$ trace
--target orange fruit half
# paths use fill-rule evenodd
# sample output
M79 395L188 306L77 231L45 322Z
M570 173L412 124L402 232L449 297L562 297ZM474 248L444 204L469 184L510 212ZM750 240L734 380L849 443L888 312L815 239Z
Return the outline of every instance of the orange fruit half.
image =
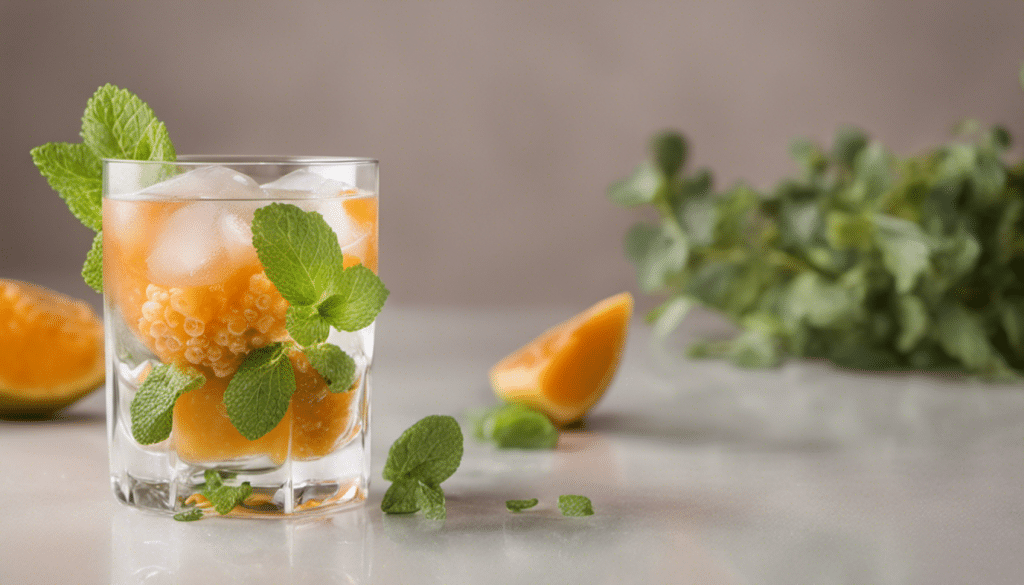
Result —
M105 375L102 322L88 304L46 288L19 281L0 279L0 417L9 418L46 416L73 403L101 385Z
M627 336L633 305L633 297L628 293L621 293L601 301L579 314L551 328L495 365L490 371L490 381L497 396L505 401L525 404L546 414L556 425L563 426L579 420L597 403L609 385L618 367Z

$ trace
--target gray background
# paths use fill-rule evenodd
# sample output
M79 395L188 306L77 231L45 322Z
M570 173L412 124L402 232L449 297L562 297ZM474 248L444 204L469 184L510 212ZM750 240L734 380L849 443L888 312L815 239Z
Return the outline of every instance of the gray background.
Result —
M0 276L29 279L100 302L76 276L92 237L68 212L32 166L29 148L50 141L75 141L85 100L107 81L139 93L168 125L179 153L368 155L381 159L381 274L399 304L519 305L584 305L621 290L635 290L632 269L621 253L621 237L638 215L608 203L604 189L639 163L650 134L665 127L682 128L692 140L692 163L713 167L720 185L740 179L767 187L792 170L786 146L797 135L826 141L840 124L855 122L903 154L945 138L952 123L967 116L1004 124L1024 140L1024 97L1016 78L1024 52L1024 2L1017 0L903 2L784 0L769 3L740 0L671 3L600 0L579 3L442 1L438 2L53 2L6 0L0 2L0 159L4 178L0 216Z

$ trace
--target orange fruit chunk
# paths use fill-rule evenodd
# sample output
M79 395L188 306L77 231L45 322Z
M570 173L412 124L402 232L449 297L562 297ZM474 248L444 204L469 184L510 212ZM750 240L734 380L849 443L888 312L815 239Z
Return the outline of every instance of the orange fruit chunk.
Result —
M354 416L357 410L351 407L358 391L356 387L342 393L331 393L325 380L309 363L305 355L294 350L289 354L296 380L296 389L290 405L281 422L267 434L253 441L246 439L231 423L224 411L223 395L228 383L227 379L208 377L204 387L183 394L176 402L173 413L174 438L177 454L184 461L198 463L264 455L268 456L276 463L281 464L290 456L297 460L309 460L325 456L339 444L345 442L359 423Z
M622 293L603 300L579 314L555 326L496 364L490 371L490 381L497 396L505 401L523 403L546 414L556 425L563 426L579 420L597 403L609 385L618 367L628 331L633 305L632 296L628 293Z
M102 323L90 306L84 302L43 287L19 281L0 279L0 417L46 416L71 404L103 384L105 373Z

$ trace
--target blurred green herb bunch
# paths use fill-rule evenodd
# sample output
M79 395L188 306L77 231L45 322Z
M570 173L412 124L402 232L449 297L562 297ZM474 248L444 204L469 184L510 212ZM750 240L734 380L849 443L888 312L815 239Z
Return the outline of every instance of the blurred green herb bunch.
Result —
M608 190L611 200L625 207L653 206L660 221L634 225L625 236L625 253L635 265L640 288L669 298L647 316L661 336L675 329L691 308L700 305L723 313L742 329L732 340L699 342L690 351L696 357L724 357L745 368L776 366L787 356L826 358L842 366L861 369L959 369L993 379L1020 379L1024 371L1024 162L1004 162L1012 137L1001 127L980 131L976 123L963 123L952 141L919 156L901 159L857 129L840 129L829 150L803 139L790 146L800 172L763 192L742 184L717 192L709 170L686 171L687 143L679 133L663 132L651 141L651 159Z

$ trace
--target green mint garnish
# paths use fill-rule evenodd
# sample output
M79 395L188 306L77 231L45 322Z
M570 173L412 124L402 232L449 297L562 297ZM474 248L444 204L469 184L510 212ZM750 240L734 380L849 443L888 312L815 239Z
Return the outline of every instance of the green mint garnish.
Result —
M178 397L186 392L201 387L206 381L204 376L193 372L187 372L175 365L162 365L154 366L133 399L130 408L133 438L140 444L145 445L158 443L168 438L171 432L173 406Z
M249 440L255 440L270 432L282 419L288 408L290 399L296 388L294 371L288 356L288 347L282 343L275 343L252 351L246 357L228 384L223 397L229 419L237 430Z
M288 308L286 315L286 329L296 342L304 346L314 345L323 342L328 338L330 326L314 306L297 306L293 305Z
M416 493L416 503L419 508L424 513L424 517L430 520L446 520L446 509L444 493L440 486L426 484L419 481L419 488Z
M531 508L535 506L539 503L539 499L533 498L534 499L514 500L507 500L505 503L507 509L511 512L520 512L523 510Z
M417 498L421 487L421 482L413 480L394 482L387 490L382 499L381 509L386 513L393 514L408 514L417 512L420 508Z
M97 157L136 160L152 160L175 161L176 155L165 125L157 119L151 108L131 92L108 84L98 89L88 102L82 121L81 136L84 142Z
M86 144L49 143L30 150L34 163L53 189L63 198L72 214L86 226L97 232L102 229L102 165L100 160Z
M368 326L379 313L388 295L387 289L375 274L359 264L344 270L342 254L337 236L319 213L305 211L291 204L273 203L256 210L252 224L253 244L269 279L290 305L286 317L286 329L334 394L351 389L356 377L355 361L336 345L326 343L330 326L351 332ZM247 439L255 440L273 429L283 417L295 387L294 371L286 358L287 346L276 344L249 354L229 384L223 397L232 423Z
M580 517L593 515L594 511L590 499L584 496L578 495L560 495L558 499L558 506L563 516Z
M332 293L342 274L343 258L337 237L321 215L315 212L306 212L294 205L274 203L256 210L252 226L253 242L268 277L283 297L293 306L306 306L315 305Z
M32 149L31 154L34 163L51 186L65 201L71 211L84 225L97 232L102 231L102 158L169 161L176 161L176 154L165 127L143 101L129 91L108 84L99 88L89 100L82 119L81 144L49 143ZM98 292L102 292L102 247L96 243L101 239L98 233L83 269L83 276L86 282Z
M360 264L344 270L334 289L336 293L323 301L317 309L322 317L335 328L344 331L357 331L371 324L381 309L389 293L379 278L368 268Z
M475 434L480 440L493 442L499 449L554 449L557 445L559 432L545 415L524 405L516 403L499 406L485 411L475 424Z
M103 283L102 260L103 249L102 240L102 231L95 234L91 249L87 254L85 262L82 269L82 276L85 282L95 290L102 291Z
M184 511L174 515L173 519L177 521L187 522L200 520L203 518L204 514L203 510L198 508L192 508L192 509Z
M349 390L352 386L356 379L356 366L354 360L336 345L324 343L315 346L306 348L305 353L311 364L326 381L332 393L340 393Z
M383 512L395 514L412 513L422 509L426 517L432 519L444 519L446 512L444 496L440 483L450 477L458 468L463 454L463 436L458 423L451 416L431 415L419 421L404 432L391 447L383 472L384 479L393 482L385 494L381 506Z
M227 514L251 495L252 491L250 482L245 482L236 487L223 485L223 479L216 470L209 469L204 472L205 485L199 492L213 505L215 510L221 515Z

